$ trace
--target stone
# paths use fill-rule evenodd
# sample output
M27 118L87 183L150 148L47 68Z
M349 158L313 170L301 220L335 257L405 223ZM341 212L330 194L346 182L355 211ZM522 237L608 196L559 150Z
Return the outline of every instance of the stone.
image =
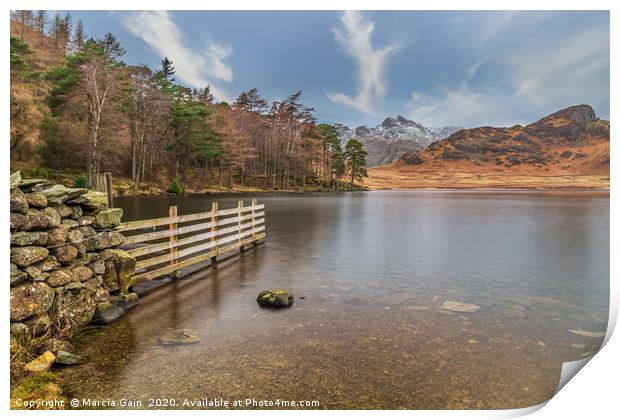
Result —
M60 226L68 230L71 229L79 227L79 223L77 221L69 219L62 219L61 224Z
M161 335L159 338L160 343L164 345L178 345L195 344L201 341L200 337L194 333L191 329L177 329L168 331Z
M70 218L74 220L78 220L83 214L83 210L81 206L77 205L73 205L70 207L70 211L71 211L68 217L70 216Z
M275 289L269 290L261 291L256 299L260 307L271 307L278 308L289 307L293 304L294 300L293 294L288 291L284 289Z
M59 270L55 270L51 272L46 281L49 286L56 287L63 286L75 280L74 279L73 272L67 269L61 269Z
M101 210L97 215L96 213L93 224L93 228L104 229L110 229L120 225L123 214L123 208L112 208L110 209Z
M108 208L107 194L102 192L96 191L86 191L78 197L67 200L67 204L77 204L82 206L86 210L102 210Z
M61 217L55 209L51 207L47 207L39 211L47 223L47 227L52 228L56 228L60 226L61 222Z
M20 170L19 171L13 172L10 176L10 189L14 189L14 188L18 187L22 179Z
M84 239L84 244L86 247L87 251L100 250L117 247L121 245L125 241L125 237L119 232L113 231L105 231L99 233L92 237Z
M101 276L94 276L89 279L83 283L84 287L94 292L103 284L103 280Z
M42 273L43 272L34 266L28 266L23 269L24 273L25 271L28 276L28 279L32 281L41 281L40 277Z
M23 214L11 212L10 215L10 228L11 230L15 230L20 229L27 224L27 217Z
M39 262L34 264L37 268L43 272L47 272L51 271L60 267L60 265L57 260L54 256L48 256L47 258Z
M26 281L28 277L26 273L18 269L17 265L13 263L10 263L10 287L13 287L18 285Z
M38 336L42 335L48 330L52 323L50 317L47 313L31 317L21 322L29 328L33 335Z
M28 337L30 334L30 330L26 324L22 323L11 323L10 326L10 335L13 336L17 336Z
M109 291L103 287L98 287L95 291L93 295L93 299L96 303L100 303L109 301L111 296L110 295ZM87 282L86 286L88 287L88 283L92 281L92 279Z
M45 353L28 363L23 367L27 370L31 372L40 372L49 370L49 369L55 361L55 357L53 353L47 350Z
M93 272L88 268L84 266L79 266L72 269L75 280L80 282L84 282L88 280L93 276Z
M136 259L125 251L118 249L108 249L99 254L104 261L105 259L105 272L103 278L104 284L108 290L113 291L119 290L122 292L126 292L135 282L133 278L135 270Z
M57 204L59 205L52 206L58 213L62 219L72 216L72 208L64 204Z
M56 355L55 363L63 365L73 365L80 364L85 362L85 358L82 356L76 355L72 353L63 350L59 350Z
M94 274L101 275L105 274L105 262L102 260L98 260L86 265Z
M64 290L71 291L78 291L84 288L83 284L81 282L73 281L64 286Z
M66 264L72 261L76 258L78 254L78 250L75 246L69 245L62 245L64 246L57 247L52 249L51 252L61 264Z
M39 282L34 283L26 283L10 288L10 318L12 322L17 322L22 321L34 315L39 315L48 311L52 306L55 294L53 289L49 285Z
M20 228L23 230L42 230L48 228L48 223L46 217L39 210L33 209L29 209L26 213L26 223Z
M46 196L40 193L34 192L36 193L29 193L25 194L25 198L29 206L29 207L33 207L41 209L47 207L48 204Z
M57 205L61 204L66 201L72 199L88 192L88 189L78 188L68 188L60 184L56 184L48 188L41 190L41 193L46 196L47 200L50 205Z
M24 194L20 189L15 188L10 191L10 211L23 214L26 214L29 208L28 203Z
M31 188L40 184L44 184L48 183L49 184L48 180L43 178L32 178L30 179L22 179L19 184L19 188L22 190L32 189Z
M61 227L45 231L48 235L48 240L46 246L53 247L66 244L69 230L65 228Z
M98 234L97 233L91 226L80 226L82 227L78 227L74 230L81 232L82 234L83 239L93 237Z
M97 306L92 298L92 291L83 287L81 283L75 282L71 283L79 286L73 289L67 289L67 285L64 290L57 294L54 314L55 318L66 324L76 328L82 327L88 324L93 318Z
M125 312L123 309L109 302L102 302L96 304L96 309L92 321L95 324L107 325L112 323L124 316Z
M42 353L46 351L50 351L56 355L60 351L64 351L72 354L75 350L74 346L68 341L55 338L44 341L42 344L36 347L36 351L39 353Z
M95 219L94 216L85 215L80 217L79 217L77 221L80 227L81 226L88 226L92 225Z
M24 246L26 247L11 248L11 261L15 264L20 267L25 267L33 264L43 260L50 254L47 248L32 246Z
M11 245L25 246L29 245L44 246L46 245L50 235L46 232L38 231L32 232L20 231L12 234L11 237Z
M429 306L417 305L415 306L410 306L409 309L416 311L425 311L430 310L430 308Z
M453 312L463 312L472 313L476 312L480 310L480 306L468 303L461 302L455 301L446 301L441 305L441 309Z
M571 348L580 349L584 349L586 347L585 344L577 343L572 343L571 346Z
M568 331L572 333L583 337L592 338L604 338L606 334L606 332L605 331L597 332L584 330L580 328L576 329L572 329Z

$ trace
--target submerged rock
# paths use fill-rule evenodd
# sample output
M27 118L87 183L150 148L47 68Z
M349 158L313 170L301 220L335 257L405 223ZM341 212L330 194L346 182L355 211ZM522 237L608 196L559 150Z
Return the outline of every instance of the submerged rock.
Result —
M272 307L277 308L290 307L294 301L294 297L292 293L287 290L283 289L275 289L269 290L261 291L256 299L260 307Z
M110 324L116 321L124 316L125 312L123 309L111 303L107 302L96 303L96 308L95 313L92 319L92 323L97 324L105 325Z
M159 339L161 344L166 345L173 345L194 344L200 342L201 338L195 334L192 330L188 329L175 329L167 332L161 335Z
M38 372L47 371L55 361L55 357L53 353L47 350L45 353L28 363L23 367L27 370L31 372Z
M446 301L441 305L441 309L453 312L466 312L471 313L476 312L480 310L480 306L473 304L463 302L455 301Z
M583 337L594 338L604 338L606 334L606 332L605 331L599 332L589 331L580 328L576 329L572 329L568 331L572 333Z

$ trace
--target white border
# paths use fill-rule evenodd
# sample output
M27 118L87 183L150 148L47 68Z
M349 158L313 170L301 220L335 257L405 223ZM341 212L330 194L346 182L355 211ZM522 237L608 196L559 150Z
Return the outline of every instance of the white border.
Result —
M179 0L174 1L154 0L143 2L128 0L112 0L86 3L82 0L47 1L35 0L7 0L2 22L4 34L8 34L8 13L9 9L94 10L138 10L142 9L201 10L367 10L611 10L611 88L610 121L617 122L617 84L614 76L618 74L617 49L619 34L618 10L620 2L611 0L576 1L572 0L505 0L500 2L489 0L444 0L435 2L414 0L407 1L387 0L378 1L360 0L329 1L325 0L303 1L263 0L259 2L230 0L224 2ZM610 329L606 338L606 345L579 374L577 379L570 382L540 410L531 416L536 419L559 418L565 419L610 418L618 413L617 394L618 377L620 372L620 341L610 335L617 318L618 306L617 261L614 257L618 256L618 224L615 218L617 206L615 198L618 188L613 181L611 187L611 296ZM522 410L492 411L393 411L369 412L368 415L387 415L394 418L492 418L513 417L534 411L541 406ZM329 417L348 418L358 417L361 412L349 411L334 411L317 413L312 411L289 412L285 411L271 411L263 414L278 419L288 418L292 415L303 418L314 418L318 415ZM82 417L86 413L79 411L62 412L10 412L11 416L38 419L51 417L74 418ZM234 412L210 411L195 411L184 413L176 412L172 415L185 415L197 418L206 416L219 418L223 417L244 418L258 414L252 411ZM0 43L1 53L4 60L2 90L6 105L9 97L8 52L8 38ZM1 409L8 411L9 383L8 363L0 363L3 375ZM0 157L5 173L3 190L8 191L9 154L5 150ZM8 321L2 324L2 353L8 361ZM9 131L8 105L4 110L2 127L6 143ZM149 419L169 418L170 412L148 412ZM0 200L4 214L8 214L8 194L0 194ZM8 252L4 251L2 260L2 273L8 273ZM88 412L89 417L101 418L112 414L105 411ZM611 161L612 179L617 165L617 155L612 152ZM616 124L611 123L612 144L616 140L618 132ZM3 316L8 317L8 293L4 300ZM7 217L0 218L4 232L8 232ZM124 417L128 413L115 413L112 415ZM139 413L131 413L132 418Z

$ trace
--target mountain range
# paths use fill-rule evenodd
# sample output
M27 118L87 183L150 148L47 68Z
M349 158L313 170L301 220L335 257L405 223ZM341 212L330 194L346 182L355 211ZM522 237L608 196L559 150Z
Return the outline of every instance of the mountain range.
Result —
M456 127L430 128L397 114L397 117L386 117L382 123L374 127L364 125L352 128L341 124L335 124L343 145L351 138L356 138L364 145L368 153L367 162L369 167L387 164L399 158L406 152L414 152L422 149L437 140L443 139L460 129Z
M572 185L577 188L584 186L576 182L577 178L587 179L589 187L596 188L609 186L610 156L610 122L597 117L590 105L576 105L556 112L525 126L517 125L510 127L482 127L460 130L443 139L432 143L421 150L405 152L395 161L380 168L373 168L370 172L369 186L376 188L390 188L397 184L399 188L449 187L474 187L482 182L486 186L514 186L521 182L541 182L543 178L557 186L568 187Z

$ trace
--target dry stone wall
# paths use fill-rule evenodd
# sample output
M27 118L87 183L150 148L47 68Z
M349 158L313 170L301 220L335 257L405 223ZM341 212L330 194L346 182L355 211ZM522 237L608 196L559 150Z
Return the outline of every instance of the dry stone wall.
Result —
M51 183L44 179L22 179L20 173L11 174L10 203L11 259L10 268L10 315L12 332L31 332L35 334L44 333L51 325L63 328L78 328L90 323L108 323L123 315L125 309L134 304L137 296L129 292L135 267L135 260L126 252L118 248L126 240L121 233L113 230L121 221L123 209L109 208L106 194L81 188L69 188Z

